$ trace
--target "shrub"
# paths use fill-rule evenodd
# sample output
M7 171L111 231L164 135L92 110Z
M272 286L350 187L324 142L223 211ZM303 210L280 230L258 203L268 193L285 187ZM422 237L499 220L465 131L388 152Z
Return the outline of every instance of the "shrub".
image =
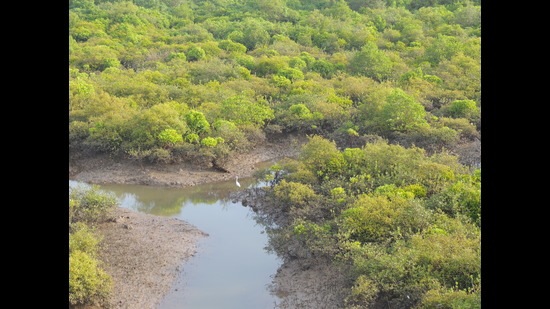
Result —
M462 179L453 184L446 187L442 190L428 199L426 205L429 209L440 210L453 217L464 215L470 218L472 222L480 226L481 224L481 184L480 180L474 180L474 176L470 179L468 178Z
M313 189L309 185L305 185L300 183L292 182L287 182L286 180L282 180L274 190L275 197L279 199L285 210L286 209L296 207L304 207L310 203L314 202L316 195Z
M124 145L125 149L152 149L156 147L164 146L165 141L161 139L161 135L164 130L169 129L175 130L177 134L182 134L188 130L187 124L181 118L182 113L181 106L174 102L158 104L136 115L124 124L124 136L125 140Z
M237 42L234 42L230 40L223 40L219 42L219 47L224 50L231 52L242 54L246 53L247 49L244 45Z
M248 140L246 136L233 122L221 119L220 119L215 122L213 126L215 135L224 139L225 143L228 145L231 150L241 150L246 149L250 146L250 142Z
M99 262L87 253L79 250L77 250L69 254L69 303L72 305L92 305L103 306L107 305L112 289L112 278L104 271L99 266Z
M186 56L188 61L197 61L206 57L206 52L200 47L196 46L192 46L187 52Z
M391 131L406 132L421 127L425 127L427 123L425 119L426 117L426 112L423 106L412 97L407 94L402 90L397 88L387 97L386 102L382 107L379 116L379 124L384 130Z
M444 109L445 114L451 117L456 118L464 118L472 120L479 116L479 110L475 101L471 100L456 100Z
M214 147L218 144L218 140L216 138L210 137L204 137L200 142L202 146L210 147Z
M185 61L187 60L185 53L179 52L173 52L171 53L170 53L167 59L167 61L169 61L175 59L179 59Z
M69 125L69 145L72 145L79 144L87 139L86 138L89 136L89 127L87 123L80 121L72 121Z
M194 133L190 133L185 136L185 141L189 143L194 144L198 143L200 140L200 138L198 134Z
M419 127L409 132L404 133L402 132L393 132L392 136L392 140L405 147L410 147L415 146L423 148L430 151L437 151L445 148L449 148L457 143L458 143L460 136L458 132L449 127L436 127L427 126L423 127Z
M69 199L69 223L78 222L99 222L105 219L110 211L117 205L117 201L113 194L111 194L101 191L97 185L94 185L89 188L80 186L70 188Z
M163 145L168 146L173 146L179 143L183 142L183 138L181 134L179 134L176 130L172 129L164 129L163 131L159 133L158 138L158 139Z
M460 136L469 140L473 140L480 137L480 135L476 128L476 126L467 119L463 118L454 118L440 117L440 121L443 125L448 127L458 132Z
M93 257L97 255L99 244L102 239L100 235L96 234L95 230L82 222L77 222L71 225L71 231L69 235L69 252L73 252L80 251L84 252Z
M427 309L474 309L481 308L481 296L479 292L469 293L463 290L449 289L440 288L436 289L433 289L427 292L418 308Z
M376 242L385 240L391 237L391 232L397 229L400 217L402 217L405 210L409 206L405 199L396 197L392 199L385 196L378 196L372 197L367 195L363 195L349 208L342 213L342 229L350 233L350 239L363 243L370 242Z
M437 225L444 233L427 233L422 236L416 235L411 238L410 247L414 256L414 262L417 271L436 280L446 287L455 287L462 290L472 289L476 283L472 278L477 278L481 273L480 237L469 231L452 231L448 227Z
M379 291L376 285L377 284L363 275L360 275L356 280L351 290L351 294L346 298L346 304L352 308L364 308L373 305Z
M168 163L172 161L172 154L170 150L169 149L159 148L152 148L145 157L146 160L151 163Z
M266 138L265 132L260 128L254 125L250 124L244 124L239 126L239 128L243 133L244 135L251 145L248 147L263 143L265 142Z

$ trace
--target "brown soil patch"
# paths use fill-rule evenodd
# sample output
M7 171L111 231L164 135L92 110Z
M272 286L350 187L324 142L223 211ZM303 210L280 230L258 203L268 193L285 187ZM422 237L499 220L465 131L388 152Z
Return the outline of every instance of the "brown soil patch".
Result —
M99 229L104 238L100 254L106 270L113 278L114 284L114 291L111 302L111 308L156 308L164 295L168 293L174 280L182 269L184 262L196 253L195 242L208 235L189 224L175 218L160 217L136 212L125 208L117 208L114 212L112 219L99 225Z

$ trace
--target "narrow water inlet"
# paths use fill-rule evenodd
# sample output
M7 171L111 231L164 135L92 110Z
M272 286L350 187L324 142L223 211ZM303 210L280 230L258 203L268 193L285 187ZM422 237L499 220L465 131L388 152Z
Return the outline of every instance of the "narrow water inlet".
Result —
M234 180L195 186L186 188L169 188L134 185L100 185L101 189L114 194L120 202L120 206L145 213L177 218L194 225L209 235L198 243L197 254L181 266L182 272L170 291L161 302L159 309L173 309L178 308L195 309L222 308L226 309L237 308L274 308L279 298L269 292L269 286L281 263L276 255L268 253L264 248L267 244L268 240L263 227L255 221L253 211L237 201L230 201L229 196L233 192L255 185L253 178L239 178L242 187L237 187ZM69 185L76 185L80 183L72 181Z
M198 205L184 208L184 218L210 235L199 242L197 255L183 265L183 271L171 291L165 298L161 304L160 309L185 308L272 308L277 297L269 293L268 288L273 276L280 264L276 256L268 254L263 248L267 242L266 236L263 232L263 227L256 225L249 209L244 207L239 202L228 206L219 212L218 206L206 205Z

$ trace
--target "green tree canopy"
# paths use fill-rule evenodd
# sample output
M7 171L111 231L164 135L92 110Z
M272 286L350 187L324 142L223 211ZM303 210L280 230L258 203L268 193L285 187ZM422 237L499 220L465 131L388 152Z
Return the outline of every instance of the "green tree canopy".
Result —
M220 114L224 119L232 121L237 124L250 124L258 126L263 126L274 117L274 111L264 102L254 100L242 95L237 95L224 100L221 104Z
M387 98L385 103L382 107L378 124L385 130L394 131L409 131L419 127L427 125L425 108L410 96L400 89L395 89Z

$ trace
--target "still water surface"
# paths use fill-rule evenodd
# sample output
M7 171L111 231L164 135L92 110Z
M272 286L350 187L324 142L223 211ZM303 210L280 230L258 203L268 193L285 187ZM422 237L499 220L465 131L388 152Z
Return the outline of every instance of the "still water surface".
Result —
M103 190L114 193L123 207L145 213L182 219L194 225L210 235L199 242L197 254L184 264L182 273L158 309L219 309L248 308L263 309L274 308L279 299L270 293L268 287L281 262L275 255L267 252L264 248L267 244L267 236L263 227L254 220L253 212L238 201L231 201L230 193L251 186L257 185L252 178L239 179L242 188L235 186L235 180L208 184L185 188L168 188L133 185L100 185ZM68 185L86 185L71 180Z

